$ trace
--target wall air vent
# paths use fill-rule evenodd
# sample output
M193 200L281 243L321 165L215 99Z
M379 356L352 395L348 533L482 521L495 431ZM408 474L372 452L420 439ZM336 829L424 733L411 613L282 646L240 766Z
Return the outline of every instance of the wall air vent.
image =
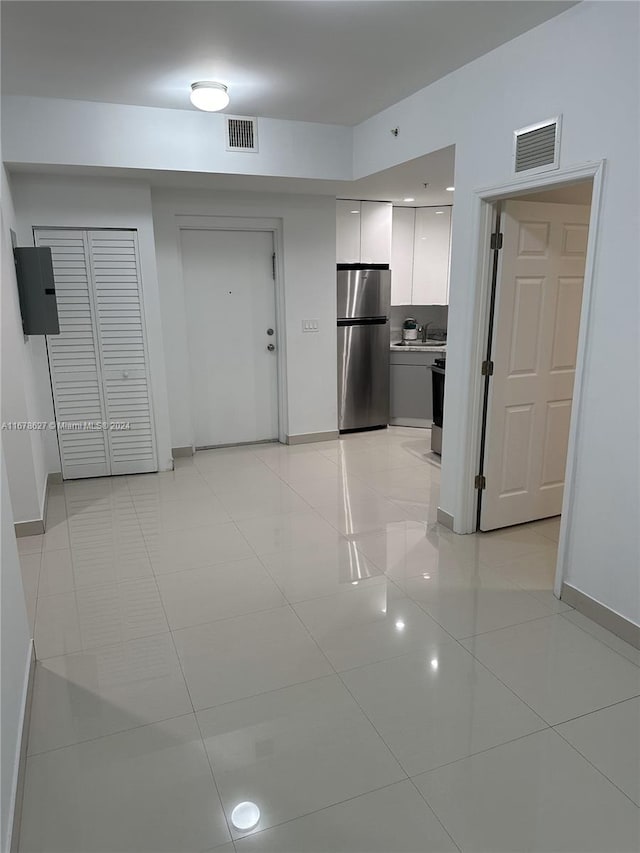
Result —
M525 173L529 174L557 169L559 165L560 133L560 117L540 122L514 131L514 170L516 174Z
M258 152L257 126L257 119L253 118L225 116L226 122L226 150L240 152Z

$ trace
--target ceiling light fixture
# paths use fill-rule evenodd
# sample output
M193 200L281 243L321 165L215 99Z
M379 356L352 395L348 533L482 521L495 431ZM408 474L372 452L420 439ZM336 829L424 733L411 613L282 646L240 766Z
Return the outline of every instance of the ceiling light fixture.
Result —
M454 186L448 186L450 187L446 187L446 191L451 192L452 192L456 189L455 188Z
M229 98L227 86L219 82L207 81L199 81L191 84L190 100L194 106L201 110L209 112L214 112L224 109L229 103Z
M415 200L415 198L411 197L408 197L403 199L403 201L407 203L416 201Z

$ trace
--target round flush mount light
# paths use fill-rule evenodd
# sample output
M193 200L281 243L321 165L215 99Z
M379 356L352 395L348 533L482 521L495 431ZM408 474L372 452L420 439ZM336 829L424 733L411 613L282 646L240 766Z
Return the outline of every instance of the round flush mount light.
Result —
M446 187L446 191L450 192L454 192L455 188L454 186L448 186L450 187Z
M254 828L258 823L260 819L260 809L255 803L248 801L240 803L234 807L231 816L232 823L236 829L246 831Z
M406 203L413 202L415 201L415 198L411 197L407 197L402 200Z
M207 81L199 81L191 84L190 100L195 107L203 111L214 112L225 108L229 103L229 98L227 86L219 82Z

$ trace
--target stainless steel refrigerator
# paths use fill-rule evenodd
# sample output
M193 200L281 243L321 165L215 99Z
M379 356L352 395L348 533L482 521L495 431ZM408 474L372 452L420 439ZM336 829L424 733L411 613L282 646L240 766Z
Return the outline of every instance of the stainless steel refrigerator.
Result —
M358 264L339 264L337 274L338 398L339 429L343 431L387 426L389 418L390 288L391 274L387 266L370 267Z

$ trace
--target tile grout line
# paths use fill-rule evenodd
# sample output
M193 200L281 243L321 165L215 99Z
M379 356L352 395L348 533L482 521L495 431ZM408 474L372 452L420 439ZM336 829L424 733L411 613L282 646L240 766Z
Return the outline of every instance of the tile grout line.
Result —
M155 581L161 605L169 631L170 640L178 665L182 678L185 690L192 709L192 713L211 775L213 783L224 819L229 838L233 843L233 837L222 798L214 772L210 757L207 749L198 717L183 666L169 621L164 602L156 579Z
M407 779L410 777L396 755L367 714L342 678L341 673L335 668L297 612L292 608L297 618L305 631L314 643L327 662L331 669L360 711L371 726L396 762Z
M413 777L409 779L414 789L430 810L444 831L450 839L456 849L459 853L463 853L462 848L458 846L453 836L449 831L443 821L429 802L425 796L420 790L416 784Z
M489 629L485 631L481 631L477 633L464 636L465 637L455 638L460 642L472 640L478 637L483 637L488 634L492 634L498 631L505 630L511 628L516 628L520 626L557 616L563 615L560 613L551 612L540 616L536 616L496 628ZM546 606L539 602L542 607ZM521 590L513 590L519 592Z
M568 746L576 752L580 756L615 788L622 794L638 809L640 809L640 803L636 803L633 799L596 765L585 755L555 727L551 729L566 742ZM631 697L635 699L639 697ZM590 716L588 714L583 716Z
M144 722L113 731L54 747L47 749L40 750L34 753L28 753L27 759L34 759L44 755L48 755L52 753L83 746L83 745L114 737L151 726L159 725L174 720L189 717L193 715L191 711L172 715L156 720Z
M600 712L604 711L622 704L640 699L640 687L638 693L632 696L612 702L604 706L594 709L559 722L550 724L554 729L563 725L568 724Z
M242 841L262 834L302 819L342 805L372 794L385 790L399 784L409 783L412 781L407 777L367 791L310 811L297 816L280 822L260 830L248 833L234 840L237 841Z
M262 695L295 686L298 684L304 684L324 678L330 678L334 676L337 676L341 683L345 688L363 715L368 721L380 739L405 775L407 779L409 778L404 769L393 752L363 710L355 698L348 689L348 688L344 683L339 674L329 659L319 645L292 605L284 595L284 593L260 558L257 552L241 531L239 531L249 546L254 552L256 557L276 586L284 597L287 602L286 607L291 611L302 627L305 632L314 644L320 654L324 659L331 670L332 674L323 675L313 679L309 679L302 682L296 682L296 683L272 690L263 691L260 693L247 697L242 697L239 699L230 700L229 702L221 703L211 707L214 708L220 707L223 705L230 704L237 701L241 701L244 699L254 698L255 696ZM194 711L199 730L202 737L202 734L198 717L198 712L196 712L194 706ZM210 761L211 771L214 777L214 783L215 781L215 773L212 765ZM261 831L266 831L269 829L282 824L274 824L273 827L269 827ZM333 805L338 805L341 803L335 803L323 808L329 808ZM299 815L298 818L306 816L307 815ZM248 835L257 834L259 833L251 833ZM317 515L320 515L313 508ZM363 793L370 793L370 790ZM321 811L324 809L320 809L316 811ZM228 617L232 619L236 617ZM208 709L200 709L203 711ZM395 782L389 784L397 784ZM362 796L363 794L359 794L358 796ZM207 756L209 759L208 752L207 752ZM225 813L225 820L226 818L226 811ZM233 841L233 835L231 835L232 839ZM243 838L249 836L242 836ZM217 788L217 781L216 784L216 790ZM291 820L297 819L296 817ZM175 639L174 641L174 647L175 645ZM389 787L388 785L383 787ZM355 799L355 797L350 799ZM278 475L282 479L278 473ZM173 639L173 631L172 634ZM177 648L176 653L177 655ZM204 737L203 742L204 744ZM205 749L206 751L206 744ZM224 812L224 805L223 810Z

